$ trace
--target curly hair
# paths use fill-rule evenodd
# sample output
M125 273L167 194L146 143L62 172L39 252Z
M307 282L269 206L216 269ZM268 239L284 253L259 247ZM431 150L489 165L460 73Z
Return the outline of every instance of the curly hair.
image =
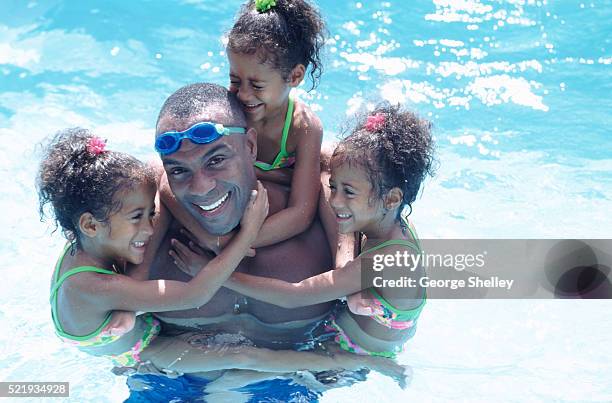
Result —
M297 64L302 64L307 68L311 65L310 76L312 83L311 90L317 87L322 71L320 52L327 35L325 24L318 10L306 0L276 0L276 5L265 11L257 11L254 0L250 0L242 6L237 19L229 34L227 47L230 51L241 54L258 55L261 63L268 63L274 68L280 71L283 79L287 80L291 71Z
M373 191L372 195L381 199L392 189L396 187L402 191L403 199L396 218L399 220L405 205L410 208L417 196L422 182L428 175L433 176L435 169L434 151L435 147L431 132L431 123L418 117L415 113L402 109L400 105L381 103L372 112L358 118L356 126L337 146L332 156L333 165L346 163L363 166L368 175Z
M77 247L81 247L79 227L80 215L89 211L99 222L107 221L109 216L121 209L121 201L115 197L119 191L128 190L142 183L156 185L153 171L137 159L125 153L110 151L93 152L87 147L95 136L84 128L70 128L57 132L47 145L44 157L37 174L36 185L39 198L39 213L42 221L47 215L46 210L50 204L56 226L62 227L62 232L67 239L76 243Z

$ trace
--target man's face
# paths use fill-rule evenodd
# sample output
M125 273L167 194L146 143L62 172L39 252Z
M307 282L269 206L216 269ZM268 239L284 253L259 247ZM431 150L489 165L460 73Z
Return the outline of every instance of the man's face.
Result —
M161 156L170 186L176 198L192 215L205 230L214 235L226 234L236 227L241 219L249 199L251 190L255 188L256 180L253 165L256 154L256 135L252 129L245 134L234 134L223 136L209 144L197 144L188 139L183 139L180 147L176 152ZM157 133L161 134L168 131L182 131L199 122L208 121L215 123L221 123L225 126L236 126L225 113L210 113L179 120L168 116L162 117L158 124Z

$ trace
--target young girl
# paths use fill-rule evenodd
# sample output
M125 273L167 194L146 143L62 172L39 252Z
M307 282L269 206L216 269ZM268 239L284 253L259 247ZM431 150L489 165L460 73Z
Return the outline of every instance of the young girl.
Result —
M325 25L318 11L306 0L251 0L243 5L237 19L228 36L227 53L230 65L230 91L235 92L245 111L248 125L257 131L258 145L256 168L259 178L283 183L292 186L287 208L267 218L254 244L255 248L274 244L297 235L309 227L316 213L320 186L320 156L322 136L322 126L320 120L310 109L291 94L291 90L301 83L309 66L313 89L317 86L322 67L319 52L325 41Z
M234 368L278 372L289 372L301 369L323 370L331 368L358 368L370 365L341 355L330 357L316 354L290 351L274 351L246 346L206 346L198 348L179 338L158 337L160 323L149 313L140 316L119 335L111 331L129 316L126 311L154 312L195 308L207 302L241 261L259 230L268 210L266 190L260 184L252 196L241 223L241 231L220 254L201 269L200 273L187 283L167 280L141 281L125 275L129 265L149 266L144 260L146 247L158 248L168 221L162 213L154 223L156 184L151 171L136 159L123 153L106 151L105 142L83 129L76 128L59 132L53 140L41 165L37 179L41 216L47 205L51 204L56 221L69 241L56 264L51 284L52 317L57 334L63 340L93 355L110 356L118 367L139 367L143 361L157 368L182 373ZM390 367L384 362L370 362L385 372ZM146 278L141 272L137 277Z
M320 153L323 130L320 120L307 106L292 95L291 90L299 85L304 78L308 67L312 65L310 75L315 88L321 73L320 50L325 40L324 34L325 26L317 10L307 0L250 0L242 6L236 22L229 33L227 50L230 66L230 90L236 94L243 107L247 120L247 126L257 131L257 153L256 172L259 179L283 184L291 187L290 197L286 208L267 218L252 248L258 248L275 244L302 233L311 225L318 208L320 184ZM181 222L190 222L189 215L163 183L162 188L162 201ZM197 227L188 227L200 243L211 250L218 251L230 237L211 237Z
M232 274L225 286L248 296L287 308L314 304L332 300L361 291L368 286L362 282L360 258L371 258L373 254L395 255L402 252L420 253L419 242L413 229L406 219L405 209L411 210L422 181L428 174L432 174L433 146L429 123L396 106L381 105L359 123L354 131L337 146L331 158L330 201L341 233L361 232L365 241L365 246L359 257L340 268L294 283L236 273ZM399 289L369 287L364 292L378 309L372 316L355 315L345 308L331 321L331 327L338 331L337 341L343 349L360 354L393 357L402 349L404 342L414 334L417 320L425 302L425 291L419 287ZM381 275L399 270L410 275L406 268L389 266ZM425 274L419 266L413 274L415 279Z

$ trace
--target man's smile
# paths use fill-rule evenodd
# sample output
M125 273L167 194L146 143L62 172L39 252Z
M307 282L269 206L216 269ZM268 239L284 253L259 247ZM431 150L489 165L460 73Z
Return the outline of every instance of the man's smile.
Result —
M199 209L202 215L210 217L210 216L215 215L225 206L230 197L231 192L227 192L219 198L212 202L204 204L191 203Z

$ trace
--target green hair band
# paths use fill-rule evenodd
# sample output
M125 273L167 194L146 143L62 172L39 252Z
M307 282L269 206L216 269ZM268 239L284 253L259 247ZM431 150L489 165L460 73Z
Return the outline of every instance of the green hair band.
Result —
M261 13L269 10L277 5L275 0L255 0L255 7L257 11Z

